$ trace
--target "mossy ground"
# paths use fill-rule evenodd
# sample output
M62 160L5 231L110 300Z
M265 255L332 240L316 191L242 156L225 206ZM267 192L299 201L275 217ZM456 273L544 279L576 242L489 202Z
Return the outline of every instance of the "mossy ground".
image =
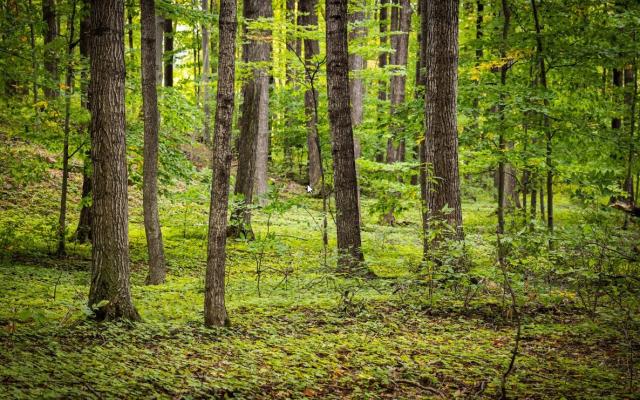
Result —
M0 268L0 398L381 398L497 398L500 379L508 364L513 346L515 326L502 296L501 282L489 280L466 305L460 291L437 289L431 297L419 269L421 250L417 210L401 217L408 223L393 227L380 226L367 212L368 199L364 201L364 249L368 265L380 278L361 279L333 274L334 259L330 251L327 267L323 264L318 201L310 199L268 219L270 235L267 239L267 217L258 211L254 223L258 242L233 241L229 243L227 297L232 328L216 330L202 327L203 282L206 254L207 196L182 202L163 199L161 217L170 273L164 286L145 286L145 244L138 191L132 187L130 229L133 300L143 319L143 323L95 323L84 316L89 280L89 246L70 243L69 257L57 260L46 255L54 243L51 235L57 201L55 181L3 192L1 221L4 256ZM637 368L615 327L587 317L576 304L574 294L550 286L538 288L536 296L520 296L523 319L521 349L506 389L512 398L631 398L639 395L636 384L629 379L630 366ZM478 273L495 268L493 249L484 239L494 231L491 199L465 204L466 233L473 245L468 250ZM579 210L565 202L557 209L560 224ZM70 204L78 204L78 176L74 178ZM76 210L72 206L70 226L74 226ZM257 283L257 264L261 271L260 288Z

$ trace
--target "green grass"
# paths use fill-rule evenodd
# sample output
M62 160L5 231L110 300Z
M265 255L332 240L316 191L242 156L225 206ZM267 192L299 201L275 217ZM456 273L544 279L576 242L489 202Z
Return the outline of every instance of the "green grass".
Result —
M495 398L512 351L515 327L502 298L501 281L496 279L492 242L494 211L490 198L465 204L465 229L470 242L467 250L476 275L488 277L476 296L465 306L462 289L437 287L431 298L424 273L420 271L421 243L418 213L415 209L400 218L407 223L394 227L376 225L377 217L368 214L365 199L363 241L368 265L381 279L363 280L333 274L335 229L331 223L329 265L323 265L318 200L309 200L269 219L269 231L275 235L269 242L229 242L227 296L232 328L211 331L202 327L203 281L206 258L207 201L190 202L186 209L164 198L162 206L165 245L170 271L166 285L144 286L146 255L139 196L132 188L130 228L133 300L143 319L143 323L96 323L86 318L90 247L70 244L70 257L59 261L45 255L54 245L50 227L55 221L56 191L38 186L26 187L10 198L4 193L0 223L5 254L0 271L0 398L355 398ZM540 284L532 297L519 287L524 315L521 349L507 387L511 398L630 398L638 395L637 386L629 388L628 351L615 327L586 317L575 303L575 295L560 287ZM576 219L580 211L565 200L558 208L558 224ZM254 227L260 239L267 231L267 216L257 212ZM255 264L261 243L265 248L259 294ZM77 176L69 204L78 202ZM70 210L71 226L75 226L76 210Z

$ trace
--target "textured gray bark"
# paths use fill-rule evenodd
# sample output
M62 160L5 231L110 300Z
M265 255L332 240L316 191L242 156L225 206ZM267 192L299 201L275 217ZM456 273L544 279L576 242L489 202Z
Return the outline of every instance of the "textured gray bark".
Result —
M349 81L349 64L347 32L347 0L326 0L327 79L329 119L332 137L332 152L333 156L338 252L338 268L344 270L356 268L363 262L364 258L361 249L360 216L358 197L358 187L356 173L352 121L350 112Z
M322 171L319 143L315 110L317 103L317 91L310 88L305 91L305 113L307 124L308 175L309 185L316 190L320 184ZM299 22L301 26L305 26L308 29L318 29L318 19L315 9L317 5L317 0L299 0L299 10L302 15ZM313 60L319 53L319 45L318 40L304 39L304 58L307 70L312 75L316 68ZM307 80L315 79L315 76L306 76Z
M458 54L458 0L443 0L435 2L427 1L426 6L427 34L426 39L426 73L425 120L426 124L425 143L425 161L432 165L434 182L428 185L427 190L430 221L444 221L455 230L455 238L463 238L458 159L457 115L456 111ZM451 212L443 213L445 207L451 208Z
M218 86L215 123L214 130L213 161L212 165L213 175L211 197L208 240L207 265L205 283L205 293L204 318L206 326L222 326L229 325L230 321L225 306L225 278L226 244L227 212L231 163L232 156L230 145L234 105L235 58L235 44L237 25L235 0L220 0L219 25L220 38L219 45Z
M92 0L91 15L92 36L90 49L91 71L90 91L91 95L91 127L94 188L93 205L94 214L91 282L88 305L96 308L95 313L98 320L126 319L139 320L139 316L131 301L129 277L128 218L126 140L125 127L125 105L124 14L124 3L120 0Z
M253 234L251 227L251 212L249 208L253 202L254 190L259 187L256 182L256 176L265 182L260 187L263 191L266 187L266 180L268 149L268 87L269 81L267 73L262 67L256 67L249 78L245 81L242 88L243 100L241 110L238 165L234 194L241 194L244 198L244 206L238 208L233 212L229 234L235 237L244 236L252 238ZM266 38L270 37L270 32L252 32L252 38L243 45L243 59L244 63L259 62L266 62L270 60L271 45ZM243 12L244 19L248 21L263 17L268 18L274 15L269 1L245 0Z
M157 92L157 84L155 71L156 31L157 27L155 23L155 0L140 0L141 12L141 64L144 129L143 191L143 209L145 230L149 260L149 270L145 283L154 285L163 283L166 276L166 267L158 208L158 158L159 116Z
M47 79L51 81L44 85L44 93L47 98L53 98L59 96L58 83L59 79L58 64L58 57L54 50L50 48L51 44L57 37L59 33L58 25L56 15L56 4L55 0L42 0L42 10L44 26L44 46L45 44L44 61L45 70L47 73Z

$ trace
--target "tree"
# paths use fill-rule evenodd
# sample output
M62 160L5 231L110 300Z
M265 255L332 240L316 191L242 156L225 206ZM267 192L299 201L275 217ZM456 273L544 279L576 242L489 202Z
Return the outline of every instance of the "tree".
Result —
M219 29L220 34L219 47L218 85L215 126L214 130L213 177L211 189L211 196L208 241L207 266L205 284L205 299L204 310L206 326L224 326L230 324L225 305L225 283L227 208L228 204L231 161L232 157L230 146L234 105L235 56L235 44L237 25L235 0L220 0Z
M202 54L202 72L201 76L203 109L204 113L203 136L204 143L209 144L211 140L210 135L210 97L209 90L210 56L209 41L210 37L209 33L209 29L206 23L203 23L202 28L202 40L201 44ZM208 0L201 0L201 8L203 12L208 13Z
M156 39L157 41L155 18L155 0L141 0L140 4L141 12L141 51L142 65L141 69L144 124L144 150L143 173L143 202L144 222L149 258L149 272L145 283L154 285L163 283L165 279L167 270L165 261L161 229L158 210L158 156L159 116L155 69Z
M79 220L75 235L75 240L80 243L84 243L91 240L92 220L93 220L91 203L92 183L91 152L89 143L83 162L83 171L82 175L83 179L82 186L82 202ZM89 53L90 29L90 8L87 1L83 0L83 17L80 23L80 28L79 49L81 57L88 59ZM88 96L87 84L88 80L84 68L81 73L81 84L82 106L88 110L90 102Z
M314 189L319 186L322 176L322 163L320 152L316 113L318 94L313 81L308 83L312 86L305 91L305 114L307 121L307 137L308 171L309 185ZM300 25L308 29L318 29L318 20L316 12L317 0L300 0L299 5L299 10L301 14L300 21ZM308 76L307 80L315 80L315 74L317 73L315 59L319 53L319 45L318 40L312 39L304 39L304 52L305 72L313 76Z
M426 1L426 12L427 34L424 39L426 43L426 81L425 114L426 129L425 136L425 161L431 165L433 176L426 191L430 222L439 221L445 222L455 230L455 238L459 239L463 238L458 158L457 107L458 29L458 0L443 0L438 2Z
M56 4L55 0L43 0L42 5L42 11L44 27L45 60L44 64L47 75L48 83L44 85L44 93L47 98L53 98L58 96L59 92L57 87L59 78L58 69L58 58L54 48L52 48L59 33L56 9Z
M254 193L259 196L266 192L266 183L268 148L268 105L269 77L263 65L250 65L251 73L242 86L243 102L241 108L240 133L238 148L238 166L234 194L243 196L243 205L234 209L229 234L234 237L244 236L248 238L253 238L253 232L251 226L251 206L253 202ZM248 63L264 63L270 60L269 32L255 31L250 32L246 25L244 35L248 39L243 47L243 62ZM249 22L262 18L269 18L273 16L271 1L245 0L243 11L244 20Z
M92 102L91 109L91 124L93 175L93 207L94 212L91 286L89 294L89 306L94 308L97 320L109 320L122 318L136 320L141 319L131 301L129 277L128 219L127 172L124 95L125 91L124 26L124 3L117 0L92 0L91 19L92 35L90 52L91 72L90 90Z
M329 120L332 138L332 148L334 175L338 253L338 269L347 270L352 269L360 265L364 260L361 248L360 215L358 196L358 186L356 174L353 132L349 103L349 72L347 30L347 0L326 0L327 83Z
M173 53L174 49L174 45L173 20L169 18L165 18L164 23L164 49L165 57L164 68L164 87L173 87L173 63L174 57Z

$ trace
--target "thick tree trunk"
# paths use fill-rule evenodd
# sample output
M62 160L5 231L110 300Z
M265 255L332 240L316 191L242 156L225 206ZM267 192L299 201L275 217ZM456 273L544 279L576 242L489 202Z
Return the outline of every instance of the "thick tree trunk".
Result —
M253 202L254 190L257 196L264 193L258 193L258 189L266 190L266 181L268 150L268 89L269 81L267 73L262 67L254 67L251 77L244 82L242 90L243 100L241 112L238 165L235 188L235 194L241 194L244 198L244 205L233 211L229 234L234 237L244 236L248 238L253 238L250 207ZM247 63L269 61L271 49L268 40L271 32L252 32L252 38L243 46L243 60ZM262 17L269 18L273 16L271 1L245 0L243 12L245 21L250 21ZM249 34L245 26L245 35ZM257 180L264 181L258 185Z
M427 32L426 43L426 84L425 113L426 131L425 135L426 149L425 161L432 164L434 181L427 190L430 221L444 221L455 230L455 238L463 239L461 200L459 180L457 123L456 105L457 95L458 39L458 0L444 0L435 2L428 1L426 5ZM452 212L445 213L441 210L447 206ZM440 230L439 240L446 230Z
M353 131L349 103L349 64L347 32L347 0L326 0L327 81L329 105L328 104L329 119L332 136L332 147L334 174L338 252L338 268L342 270L352 269L360 265L364 259L361 249L360 216L354 149Z
M166 267L158 208L158 188L157 184L158 172L158 158L159 116L155 68L156 31L157 27L155 23L155 0L141 0L141 29L142 87L144 126L143 192L143 202L144 222L149 258L149 270L146 280L147 284L156 285L164 282L166 275Z
M125 106L124 14L124 2L116 0L92 0L91 18L92 36L90 53L91 67L91 127L94 188L93 260L91 284L88 305L93 307L98 320L109 320L122 318L136 320L141 319L131 301L129 279L130 275L128 237L127 163L126 153Z
M59 33L56 11L56 4L55 0L42 0L42 10L44 26L44 46L45 44L44 61L45 70L47 73L47 82L44 86L45 97L50 98L58 97L59 93L58 86L59 77L58 66L58 57L54 49L51 48L53 42L57 37Z
M235 57L235 44L237 25L235 0L221 0L219 18L220 43L219 48L218 87L215 124L214 129L213 162L212 167L213 173L210 210L208 241L207 266L205 284L204 318L206 326L223 326L231 324L225 306L225 275L227 212L231 163L232 156L230 146L234 105Z
M75 235L75 240L80 243L84 243L91 240L92 214L91 198L92 192L92 183L91 152L89 143L84 159L83 166L82 203L78 225ZM83 0L84 16L80 24L80 40L79 44L81 57L88 59L89 53L90 29L90 19L88 2ZM90 101L88 97L87 82L88 81L85 70L83 68L81 81L82 101L83 107L89 110Z
M318 66L314 63L314 59L319 53L319 44L317 40L309 39L304 39L304 55L306 75L305 78L312 87L305 91L305 115L307 122L308 173L309 185L316 191L320 185L322 174L322 169L319 144L316 115L315 116L318 95L315 89L315 73ZM301 14L300 25L307 27L309 29L318 29L318 19L315 9L317 5L317 0L299 0L299 10Z
M173 58L174 60L173 51L174 44L173 29L173 21L167 18L164 22L164 51L165 55L164 66L164 87L173 87Z
M209 29L207 25L203 23L202 28L202 35L201 48L203 61L201 78L202 88L202 96L204 116L203 127L203 140L205 144L209 144L211 141L210 126L210 97L209 90L210 56L209 41L210 37L209 33ZM203 12L207 13L209 9L207 0L201 0L201 8Z

